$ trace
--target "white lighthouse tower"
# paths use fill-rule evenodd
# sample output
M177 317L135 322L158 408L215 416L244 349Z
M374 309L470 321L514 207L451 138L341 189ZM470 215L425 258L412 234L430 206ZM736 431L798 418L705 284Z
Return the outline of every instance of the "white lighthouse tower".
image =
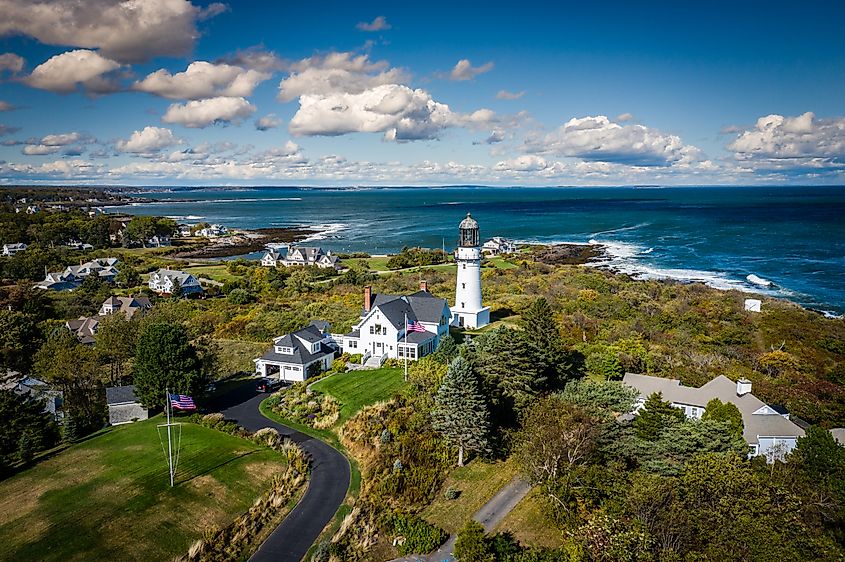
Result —
M482 256L479 237L479 226L476 220L468 213L466 218L459 224L459 240L455 255L457 266L457 275L455 305L451 308L453 315L453 324L472 329L479 328L489 324L490 308L482 306L481 279L481 262Z

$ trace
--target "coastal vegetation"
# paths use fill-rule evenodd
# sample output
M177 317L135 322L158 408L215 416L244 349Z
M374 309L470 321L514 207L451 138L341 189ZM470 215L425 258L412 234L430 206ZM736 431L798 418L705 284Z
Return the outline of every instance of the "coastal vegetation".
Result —
M762 298L761 313L744 310L745 293L665 281L640 281L606 270L570 263L583 259L583 249L540 248L490 260L483 270L484 303L492 307L492 324L474 332L455 330L430 357L411 363L407 382L396 363L375 371L346 371L359 357L340 356L325 378L296 384L265 401L263 410L343 449L353 460L353 490L342 513L346 520L325 533L313 551L314 560L388 560L405 553L431 551L451 534L458 534L460 560L751 559L776 556L836 561L845 553L845 451L826 430L845 426L845 324L779 299ZM21 282L0 288L1 366L42 377L65 391L64 439L70 443L104 425L103 386L134 382L145 399L160 395L162 385L193 391L201 399L205 384L252 368L250 359L268 348L273 338L319 320L329 321L333 333L346 333L359 318L363 286L371 285L374 293L405 294L417 292L421 278L433 294L449 299L455 288L455 273L448 263L412 261L393 272L386 258L348 257L345 272L312 268L268 268L247 260L191 263L164 252L114 247L128 271L116 286L90 281L71 294L36 292ZM793 453L768 465L763 458L748 459L741 418L730 404L710 402L701 421L686 420L658 394L648 396L644 407L630 422L618 420L631 411L635 395L619 381L628 372L671 378L697 388L718 375L749 380L761 401L783 407L809 428ZM147 294L154 307L140 316L105 320L94 346L79 345L62 326L66 320L94 313L109 294ZM217 282L202 300L160 297L144 289L143 275L159 267L193 268L199 277ZM532 483L532 493L490 534L466 521L515 474ZM120 429L89 439L6 480L0 487L25 479L46 479L46 468L124 430ZM27 438L10 430L3 454L19 469L29 455Z

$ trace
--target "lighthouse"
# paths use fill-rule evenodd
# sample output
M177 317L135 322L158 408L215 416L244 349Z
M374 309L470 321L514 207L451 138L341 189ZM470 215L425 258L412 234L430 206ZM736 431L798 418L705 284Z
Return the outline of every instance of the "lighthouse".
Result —
M481 278L481 262L482 256L479 235L479 226L476 220L468 213L466 217L459 225L459 237L458 246L455 251L455 258L457 265L457 274L455 304L451 309L453 316L453 323L462 327L473 329L479 328L489 324L489 307L482 307Z

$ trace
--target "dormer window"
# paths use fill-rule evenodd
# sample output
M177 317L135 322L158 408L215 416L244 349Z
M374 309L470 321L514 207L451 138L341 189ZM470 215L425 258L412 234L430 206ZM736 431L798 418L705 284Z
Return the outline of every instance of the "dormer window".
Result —
M280 354L289 355L293 354L293 349L292 347L280 346L276 346L276 352Z
M313 343L311 347L311 352L314 353L318 352L320 348L320 343Z

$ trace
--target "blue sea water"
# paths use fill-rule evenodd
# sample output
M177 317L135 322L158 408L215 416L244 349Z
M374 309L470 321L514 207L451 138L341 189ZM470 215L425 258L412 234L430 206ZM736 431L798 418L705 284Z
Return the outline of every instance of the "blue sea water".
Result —
M479 220L483 238L502 236L526 242L604 243L611 254L605 265L637 276L701 281L718 288L735 288L788 298L805 306L834 315L845 314L845 187L705 187L503 188L499 187L391 188L188 188L136 193L159 201L118 208L136 214L168 215L184 223L204 221L242 228L313 226L320 228L319 245L335 251L365 251L375 254L394 252L405 246L453 247L458 223L469 211ZM750 273L773 283L768 289L748 282Z

